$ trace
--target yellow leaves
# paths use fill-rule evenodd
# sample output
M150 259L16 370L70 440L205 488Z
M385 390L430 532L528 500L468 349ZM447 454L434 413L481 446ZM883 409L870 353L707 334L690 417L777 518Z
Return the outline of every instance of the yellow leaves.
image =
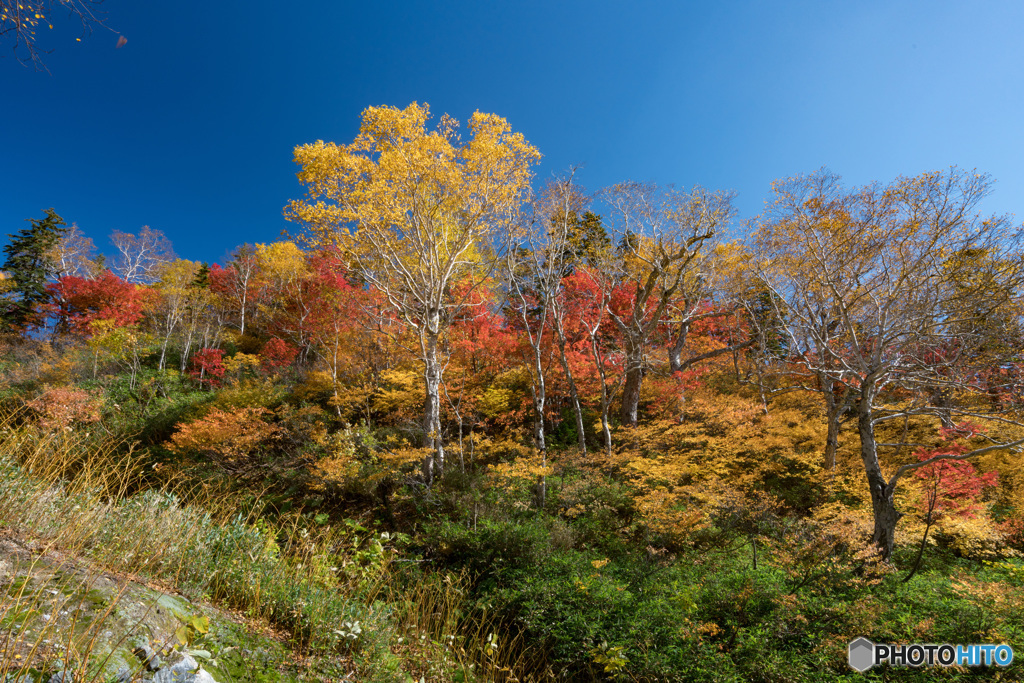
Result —
M508 413L516 396L509 387L502 387L490 386L485 389L477 402L477 407L482 416L486 418L494 418Z
M1012 639L1019 623L1019 617L1024 607L1024 590L1017 585L1007 581L979 581L965 571L952 576L951 590L955 595L974 604L980 613L984 615L989 628L982 640L990 642L998 642Z
M250 455L279 433L278 428L263 421L262 417L269 412L261 407L246 407L229 412L214 408L204 417L180 426L171 439L169 449L181 453L196 452L219 458L228 462L237 461Z
M529 385L529 379L524 368L520 367L502 373L495 377L482 391L476 398L476 408L484 418L493 419L505 416L520 406L517 405L522 401L523 393Z
M348 429L325 436L323 440L323 446L327 454L319 459L311 468L316 488L323 489L325 485L343 485L356 477L359 473L361 464L358 460L355 445L350 432Z
M297 177L307 188L306 199L292 201L285 209L285 218L302 223L308 230L307 241L319 245L339 245L354 260L366 278L380 287L413 293L421 302L438 300L448 283L459 280L477 267L493 231L511 222L529 185L530 167L540 156L519 134L512 133L505 119L491 114L475 113L469 123L471 138L463 142L456 133L457 123L446 115L435 130L428 130L429 106L412 103L407 108L373 107L364 110L359 134L349 146L320 141L295 148L294 160L301 167Z
M701 635L710 638L712 638L722 633L723 629L715 622L701 622L696 627L696 632Z
M697 387L687 396L685 421L664 420L615 431L619 447L610 459L590 455L591 466L602 466L604 473L614 473L630 485L640 516L649 529L681 541L709 524L715 515L758 515L780 505L810 506L824 488L836 489L850 487L863 488L863 475L848 477L845 468L826 476L822 468L821 447L826 429L821 416L793 406L777 405L766 416L759 401L739 395L721 393L708 386ZM828 511L827 525L834 526L836 533L862 533L860 523L866 521L870 537L870 516L851 518L852 513L845 509ZM785 502L765 499L762 491L783 489L789 497Z
M263 360L257 355L238 352L233 356L224 359L223 364L226 373L237 380L244 374L255 374L260 368Z
M119 326L113 320L100 319L89 322L89 326L92 336L87 340L87 344L97 352L101 350L106 352L115 358L119 359L135 351L142 345L149 342L149 335L139 333L134 328Z
M334 407L343 415L357 415L361 409L368 405L373 394L374 388L371 384L363 382L357 385L347 384L342 391L330 397L327 402L330 406Z
M181 292L192 286L201 267L200 263L184 259L177 259L159 265L157 271L158 281L156 287L163 292Z
M329 396L333 395L334 387L333 379L329 373L317 370L307 374L303 382L296 387L293 392L296 398L303 401L315 401L327 400Z
M541 455L532 448L524 445L514 438L496 439L481 439L476 446L478 457L500 458L504 461L497 464L492 468L492 474L503 486L510 488L526 482L536 482L540 477L549 476L554 472L550 464L546 465L542 462Z
M942 515L937 523L935 533L941 542L966 558L994 560L1008 554L1013 555L1014 551L1006 547L1004 537L988 515L978 515L972 518L955 515Z
M382 388L372 397L372 404L374 411L388 416L395 421L407 419L416 414L421 409L424 393L421 374L410 370L400 369L391 369L381 373Z
M1000 501L1010 509L1014 509L1016 518L1020 519L1024 518L1024 455L1007 451L999 451L984 455L978 460L979 469L984 472L999 471L999 491ZM1019 429L1003 424L998 427L1001 438L1008 442L1021 438Z
M816 526L825 534L838 539L843 539L852 544L863 543L870 537L873 530L873 520L869 510L851 508L840 502L834 501L820 505L812 510L811 518Z
M282 241L269 244L256 244L257 259L263 275L280 288L300 280L308 273L307 259L304 253L293 241Z
M703 506L684 507L687 502L678 492L670 493L662 488L635 497L637 508L648 527L654 532L679 539L684 538L694 531L706 525L707 517Z
M400 446L382 451L380 455L382 461L393 471L408 469L418 466L422 462L424 458L433 453L431 448Z

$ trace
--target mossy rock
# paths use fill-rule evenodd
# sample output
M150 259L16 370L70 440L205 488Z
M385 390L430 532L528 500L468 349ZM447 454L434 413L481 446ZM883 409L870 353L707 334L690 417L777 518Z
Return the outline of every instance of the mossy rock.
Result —
M165 658L173 660L185 649L211 655L198 660L220 683L232 681L264 681L268 683L298 679L281 669L288 657L288 648L275 640L252 632L223 611L96 570L83 562L53 553L40 553L6 539L0 545L0 637L15 641L8 651L9 664L0 664L0 681L7 675L45 674L44 681L57 669L88 673L94 680L113 680L127 669L137 676L145 664L132 652L142 640ZM190 630L194 618L208 618L208 633Z

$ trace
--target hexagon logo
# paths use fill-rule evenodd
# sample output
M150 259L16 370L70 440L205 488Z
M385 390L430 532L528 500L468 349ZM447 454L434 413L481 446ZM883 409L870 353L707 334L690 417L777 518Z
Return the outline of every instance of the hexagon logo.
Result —
M850 667L859 672L865 671L871 668L874 664L874 647L873 643L865 638L861 637L849 643L848 650L848 660Z

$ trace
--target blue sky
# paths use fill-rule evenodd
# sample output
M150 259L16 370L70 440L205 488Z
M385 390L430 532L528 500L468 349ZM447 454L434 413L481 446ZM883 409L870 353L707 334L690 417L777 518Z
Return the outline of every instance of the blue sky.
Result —
M1024 40L1024 2L830 2L622 2L348 2L328 0L286 3L224 1L197 5L105 0L106 25L76 43L79 27L57 15L55 29L39 33L50 74L23 67L8 56L0 60L0 235L14 232L51 205L109 252L108 233L147 225L165 232L181 257L214 261L242 242L270 242L291 226L280 217L283 205L302 194L291 158L293 146L315 140L352 141L365 106L428 102L436 116L446 111L463 121L477 109L501 114L545 155L536 173L540 181L573 165L584 165L577 179L591 190L627 179L735 190L742 218L760 212L772 180L828 166L853 185L957 165L989 172L998 182L985 208L991 212L1024 214ZM115 50L119 33L129 42Z

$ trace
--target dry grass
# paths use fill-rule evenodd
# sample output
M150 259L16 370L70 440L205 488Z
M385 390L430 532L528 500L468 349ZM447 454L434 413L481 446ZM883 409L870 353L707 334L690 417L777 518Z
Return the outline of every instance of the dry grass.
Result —
M227 509L218 493L184 480L159 490L146 487L138 455L131 445L79 430L44 430L8 415L0 417L0 524L18 537L34 540L38 556L57 551L66 557L87 558L98 569L158 581L185 593L236 610L287 633L298 654L323 660L354 661L361 680L403 680L405 675L432 681L527 681L548 679L542 657L528 655L519 638L507 638L499 623L484 610L466 611L463 576L425 574L421 580L409 581L390 537L344 527L308 527L297 520L275 524ZM122 596L124 587L93 623L60 629L53 618L43 628L28 627L39 620L13 616L72 612L67 604L56 605L47 583L25 581L12 594L9 581L0 616L3 659L0 676L61 658L78 681L102 680L104 662L96 657L97 636ZM88 594L93 577L80 576L62 592L70 596Z

